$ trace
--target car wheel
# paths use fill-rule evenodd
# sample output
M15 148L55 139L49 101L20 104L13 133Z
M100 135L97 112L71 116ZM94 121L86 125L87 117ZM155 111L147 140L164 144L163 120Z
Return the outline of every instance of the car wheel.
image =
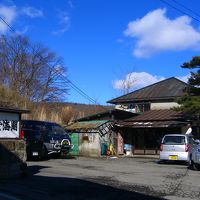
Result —
M41 151L41 158L42 160L46 160L48 156L48 152L45 145L43 145Z
M164 164L166 162L164 160L160 160L159 159L158 164Z
M52 154L52 158L54 159L57 159L61 157L61 153L59 152L60 153L56 153Z
M188 168L192 170L194 169L194 164L193 160L190 159L188 163Z
M196 164L195 162L194 167L195 169L199 171L200 169L200 164Z

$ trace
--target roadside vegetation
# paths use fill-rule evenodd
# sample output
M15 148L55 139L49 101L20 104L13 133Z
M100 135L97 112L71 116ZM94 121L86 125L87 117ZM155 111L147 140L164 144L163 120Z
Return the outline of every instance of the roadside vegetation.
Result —
M188 87L187 87L185 92L185 96L184 96L178 100L178 102L181 106L178 108L176 108L176 110L181 111L185 116L187 118L192 121L193 128L194 132L199 133L200 133L200 87L200 56L195 56L188 62L186 62L180 67L191 70L190 71L190 76L188 80Z
M60 124L65 125L71 122L76 119L90 115L100 112L105 112L106 109L110 109L112 107L108 106L103 106L87 104L70 103L58 102L42 102L38 103L34 103L32 104L31 113L23 115L23 119L27 119L42 120L56 122Z
M23 118L29 119L53 121L62 124L66 124L75 119L99 112L104 111L106 107L95 105L91 105L63 103L63 100L67 98L69 88L67 76L67 69L62 58L58 56L53 52L43 45L38 43L34 43L27 37L16 35L1 35L0 40L0 105L5 106L14 107L22 109L27 109L31 111L31 113L23 116Z
M63 59L47 48L42 45L38 43L36 44L30 41L28 37L25 37L17 35L7 35L9 36L2 35L0 38L0 85L4 87L10 91L14 91L18 95L19 95L28 100L34 102L60 100L68 93L68 86L65 81L63 77L67 76L66 73L67 69L64 65Z

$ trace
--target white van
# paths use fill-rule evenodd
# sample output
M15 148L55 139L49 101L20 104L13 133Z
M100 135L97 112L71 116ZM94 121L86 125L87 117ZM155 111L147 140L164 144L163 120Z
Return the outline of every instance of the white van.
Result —
M193 135L191 134L168 134L163 137L160 147L160 162L171 160L184 161L189 162L193 147L194 147L194 142Z

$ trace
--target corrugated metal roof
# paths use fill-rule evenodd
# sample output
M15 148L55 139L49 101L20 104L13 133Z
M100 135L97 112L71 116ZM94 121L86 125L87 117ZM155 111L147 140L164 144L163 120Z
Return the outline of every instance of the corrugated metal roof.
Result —
M98 120L121 120L133 117L134 116L139 115L136 113L130 112L122 110L116 109L111 109L113 110L109 110L104 112L97 113L92 115L86 116L82 118L77 119L76 121L81 121Z
M70 125L65 127L66 130L83 130L96 129L102 125L110 121L108 120L95 120L91 121L86 121L76 122Z
M132 103L140 101L145 101L163 99L172 99L183 96L184 94L184 90L187 86L188 85L184 82L180 81L180 80L173 77L172 77L156 83L143 88L130 93L108 101L108 103L112 103L114 104L119 103L132 102Z
M163 109L161 110L151 110L143 113L135 117L133 117L129 119L125 120L126 121L135 121L133 122L140 121L160 121L173 120L177 120L182 119L182 117L181 112L179 112L169 109Z
M184 125L188 124L187 123L183 121L148 121L144 122L124 122L116 123L116 126L123 127L140 128L156 128L173 127L178 127Z
M144 113L138 116L122 121L116 123L117 126L125 127L138 128L159 127L163 127L180 126L184 124L187 124L187 122L185 122L180 112L178 112L173 110L169 110L165 109L167 110L151 110Z

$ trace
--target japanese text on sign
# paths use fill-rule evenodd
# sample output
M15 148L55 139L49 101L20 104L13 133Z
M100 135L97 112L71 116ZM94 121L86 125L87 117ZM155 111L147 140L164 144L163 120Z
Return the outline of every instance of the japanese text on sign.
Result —
M17 131L17 125L18 121L16 120L0 120L0 131Z

